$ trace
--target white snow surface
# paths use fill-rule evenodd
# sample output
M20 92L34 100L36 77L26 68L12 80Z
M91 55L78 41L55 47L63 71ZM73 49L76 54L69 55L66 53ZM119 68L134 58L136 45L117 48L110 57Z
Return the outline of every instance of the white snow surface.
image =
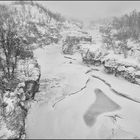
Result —
M40 93L38 93L37 100L41 96L43 96L43 102L39 102L33 103L26 121L27 126L26 130L27 138L79 138L106 138L104 139L113 138L140 138L140 132L139 134L140 126L140 103L135 102L115 94L110 90L108 86L98 79L92 77L92 73L93 74L105 80L112 85L113 88L118 91L126 94L134 98L140 99L140 86L128 82L120 78L117 78L112 75L108 75L99 68L99 71L94 71L90 73L85 74L90 68L83 64L79 54L75 54L74 56L68 56L76 59L77 60L72 60L64 57L61 53L61 48L57 46L53 45L54 46L47 46L43 49L36 49L35 54L41 67L41 79L42 81L49 78L52 79L61 79L60 86L55 87L48 90L41 89ZM101 89L104 92L98 97L94 90L97 88ZM86 114L89 118L88 122L89 121L94 122L91 126L87 125L86 121L84 117ZM116 114L119 116L116 121L109 116ZM120 109L114 107L112 111L111 108L116 105L120 106ZM86 82L87 82L85 89L79 90L84 87ZM102 107L107 111L104 112L102 111ZM77 91L80 91L75 94L71 95L73 93ZM100 115L95 115L101 111ZM48 97L51 97L49 101L48 102ZM57 103L58 100L63 99ZM95 113L93 116L92 113ZM90 112L89 114L86 112ZM87 83L88 78L89 80Z

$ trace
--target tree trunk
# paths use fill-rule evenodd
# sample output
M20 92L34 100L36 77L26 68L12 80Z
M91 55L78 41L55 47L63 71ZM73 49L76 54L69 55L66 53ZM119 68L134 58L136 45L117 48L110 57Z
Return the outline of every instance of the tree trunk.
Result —
M14 77L15 70L17 66L17 56L15 56L15 62L12 67L12 77Z
M7 75L8 77L6 78L10 79L11 78L10 69L10 59L8 55L6 57L7 69Z
M127 43L128 42L124 41L123 51L124 55L124 58L127 58L128 54Z

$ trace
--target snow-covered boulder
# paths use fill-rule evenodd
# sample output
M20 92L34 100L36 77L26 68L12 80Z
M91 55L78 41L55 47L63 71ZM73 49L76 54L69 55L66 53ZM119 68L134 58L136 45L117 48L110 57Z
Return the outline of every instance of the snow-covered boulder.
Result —
M135 68L133 67L130 67L126 68L126 69L123 76L124 78L133 83L134 81L135 83Z
M140 70L138 71L136 71L135 74L135 80L139 85L140 83Z
M62 50L64 54L73 54L74 52L77 48L77 44L79 43L79 39L75 37L67 36L67 37L63 42Z
M118 66L117 70L120 72L125 71L126 71L126 70L125 66Z
M138 68L139 70L139 65L136 61L136 60L130 58L126 59L122 58L123 57L116 55L112 55L110 54L104 58L104 67L105 72L115 74L115 76L121 76L127 80L133 83L137 82L136 81L135 76L136 78L135 74L136 76L135 72L137 71Z
M118 76L123 76L126 70L125 66L118 65L117 69L116 69L115 74L116 78Z
M16 105L16 104L18 101L18 99L15 95L15 93L11 92L12 93L8 92L6 94L5 92L4 100L3 100L6 105L5 110L5 115L7 115L14 111L14 109Z
M93 44L81 44L80 47L82 59L84 63L90 64L98 66L101 65L103 56L104 56L104 53L102 49Z
M7 129L6 123L5 123L3 118L0 116L0 137L1 139L5 139L9 138L14 135L14 132L11 130Z
M65 34L63 38L62 44L63 44L62 50L64 54L72 54L78 49L79 49L78 45L81 43L88 42L92 42L92 37L88 35L89 34L81 31L72 31L65 33Z
M113 73L111 74L115 73L118 66L118 64L116 60L114 59L108 59L103 61L104 66L105 70L104 68L105 72L109 73Z

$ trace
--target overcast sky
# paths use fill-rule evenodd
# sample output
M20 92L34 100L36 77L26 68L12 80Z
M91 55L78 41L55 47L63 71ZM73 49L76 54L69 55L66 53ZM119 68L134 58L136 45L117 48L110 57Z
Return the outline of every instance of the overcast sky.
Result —
M68 17L71 17L83 19L94 19L111 16L119 16L119 15L127 13L135 9L139 11L140 11L140 1L37 1L45 6L49 8L50 10L58 12ZM4 3L8 3L8 0L7 2L5 1ZM0 2L1 4L2 2L2 1Z
M100 18L109 16L113 16L116 15L116 16L127 13L135 9L138 9L136 10L140 11L140 1L44 1L46 2L40 1L42 3L48 7L48 8L61 13L64 15L76 18L84 19L87 18Z

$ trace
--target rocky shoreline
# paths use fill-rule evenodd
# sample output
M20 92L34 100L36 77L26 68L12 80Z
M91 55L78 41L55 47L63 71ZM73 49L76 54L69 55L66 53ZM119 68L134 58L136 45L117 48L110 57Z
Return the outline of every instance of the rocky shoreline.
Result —
M109 54L105 54L101 49L98 49L94 51L92 51L88 49L89 50L81 51L82 52L81 54L83 63L92 65L97 66L103 66L103 71L109 74L113 74L114 76L119 77L119 76L132 83L140 85L140 67L138 63L135 62L137 61L127 60L125 59L120 56L113 54L114 55Z

